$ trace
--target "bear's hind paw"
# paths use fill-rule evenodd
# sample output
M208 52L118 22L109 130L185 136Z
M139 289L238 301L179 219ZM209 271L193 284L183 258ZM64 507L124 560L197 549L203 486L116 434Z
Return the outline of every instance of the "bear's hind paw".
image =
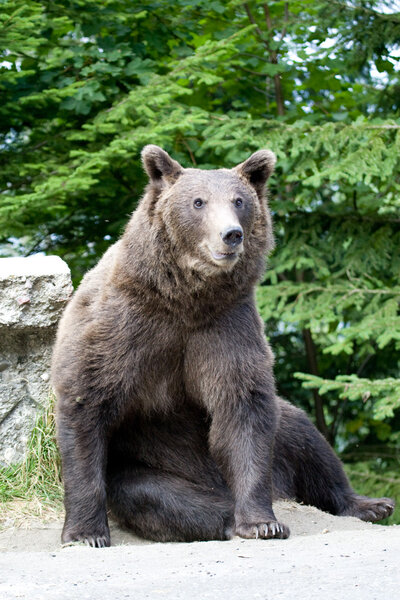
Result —
M382 498L371 498L364 496L354 495L350 504L341 514L341 516L353 516L365 521L376 522L388 517L393 513L395 507L395 503L392 499L384 497Z

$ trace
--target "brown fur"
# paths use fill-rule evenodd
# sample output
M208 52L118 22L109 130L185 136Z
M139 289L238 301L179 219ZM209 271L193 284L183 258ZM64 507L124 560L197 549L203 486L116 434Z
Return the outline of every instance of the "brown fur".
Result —
M141 535L159 540L225 539L235 533L245 537L288 537L289 529L276 521L272 508L272 497L294 497L338 514L374 515L381 519L394 509L391 500L361 500L351 489L336 457L302 412L276 397L272 368L273 356L263 334L263 325L254 305L254 286L265 269L265 257L273 246L272 227L263 187L276 162L271 151L261 150L233 170L205 171L183 168L157 146L147 146L141 155L151 181L121 240L109 249L95 268L86 275L61 320L53 360L53 382L57 396L58 439L62 458L66 513L63 541L85 540L96 547L110 544L106 512L107 503L120 521Z

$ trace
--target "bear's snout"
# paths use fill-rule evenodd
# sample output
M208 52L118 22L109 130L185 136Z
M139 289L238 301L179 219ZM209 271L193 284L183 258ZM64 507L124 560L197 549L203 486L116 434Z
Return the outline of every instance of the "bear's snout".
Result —
M243 230L241 226L237 226L235 227L231 227L220 233L222 239L225 244L233 248L237 246L243 242Z

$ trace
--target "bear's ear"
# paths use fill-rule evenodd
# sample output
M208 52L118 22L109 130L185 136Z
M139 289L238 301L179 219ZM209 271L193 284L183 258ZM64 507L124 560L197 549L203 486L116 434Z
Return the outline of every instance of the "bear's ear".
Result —
M265 183L273 171L276 161L276 156L271 150L259 150L253 154L245 161L235 167L235 170L253 186L260 197L263 195Z
M160 184L164 181L172 185L183 172L183 169L179 163L171 158L166 151L155 145L146 145L143 149L141 155L145 170L149 176L152 183Z

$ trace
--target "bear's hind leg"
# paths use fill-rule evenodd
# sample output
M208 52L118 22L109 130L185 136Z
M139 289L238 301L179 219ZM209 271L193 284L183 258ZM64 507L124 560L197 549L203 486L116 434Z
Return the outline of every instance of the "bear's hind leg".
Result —
M357 495L351 487L343 468L341 462L327 442L303 412L285 401L281 401L281 418L276 440L274 458L274 485L275 497L292 497L299 501L335 515L344 516L354 516L362 520L375 522L384 519L392 514L394 509L394 501L388 498L373 498Z
M113 514L122 525L128 528L141 537L160 542L187 542L199 540L226 540L233 536L233 503L228 491L224 489L210 489L171 474L145 467L128 469L111 476L108 483L108 501Z

